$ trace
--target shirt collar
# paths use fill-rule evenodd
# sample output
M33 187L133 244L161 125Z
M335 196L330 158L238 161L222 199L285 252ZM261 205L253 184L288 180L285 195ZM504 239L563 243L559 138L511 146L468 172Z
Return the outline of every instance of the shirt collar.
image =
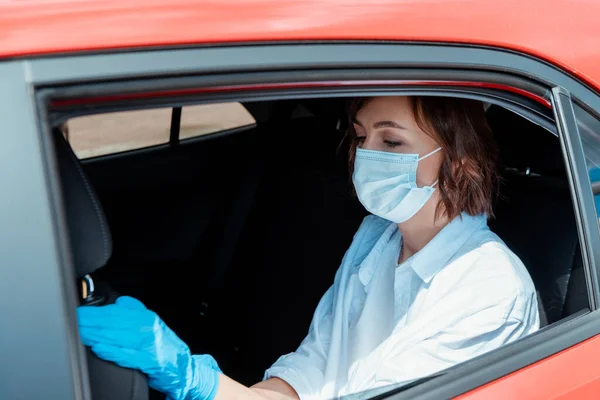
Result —
M422 249L413 256L410 265L415 272L425 283L429 283L437 273L441 271L444 267L475 232L479 230L487 224L487 216L483 214L475 216L471 216L463 212L462 214L456 217L447 225Z
M368 254L366 256L361 262L359 266L358 276L363 285L367 287L373 276L374 272L378 265L380 258L394 233L398 230L397 224L388 221L378 217L377 221L383 222L385 224L380 226L383 230Z

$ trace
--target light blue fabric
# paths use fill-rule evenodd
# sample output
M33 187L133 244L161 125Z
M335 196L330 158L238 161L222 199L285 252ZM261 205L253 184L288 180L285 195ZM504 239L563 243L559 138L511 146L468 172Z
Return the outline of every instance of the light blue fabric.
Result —
M358 148L355 157L353 181L358 198L365 208L372 214L397 223L405 222L421 209L434 192L435 183L431 186L417 187L416 174L419 161L423 160L441 149L440 147L420 158L418 154L406 154L369 150Z
M292 386L303 400L333 398L391 384L405 383L436 372L494 349L536 331L539 327L538 309L534 285L524 265L488 227L485 216L470 216L464 213L452 221L419 252L402 264L398 265L401 235L396 224L374 216L365 218L343 260L332 286L323 297L315 312L309 333L296 351L281 357L265 374L265 378L279 377Z
M217 393L220 370L215 360L209 355L191 355L188 346L153 312L149 310L139 301L130 297L124 296L118 298L114 304L103 306L82 306L77 309L80 334L83 344L90 347L98 357L115 363L126 368L138 369L148 375L150 387L167 395L168 400L213 400Z

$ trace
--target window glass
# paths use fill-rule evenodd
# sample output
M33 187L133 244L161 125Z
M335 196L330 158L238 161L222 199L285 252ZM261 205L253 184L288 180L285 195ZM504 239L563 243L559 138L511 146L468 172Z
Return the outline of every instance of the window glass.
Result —
M68 121L65 135L77 156L81 159L142 148L169 142L172 108L167 108L109 113L75 118Z
M242 104L238 103L221 103L219 104L214 104L190 106L183 107L182 112L179 139L183 139L201 136L226 130L256 124L255 120Z
M574 110L576 118L588 169L590 181L594 192L596 208L597 213L600 218L600 122L593 116L584 110L576 104L574 104Z

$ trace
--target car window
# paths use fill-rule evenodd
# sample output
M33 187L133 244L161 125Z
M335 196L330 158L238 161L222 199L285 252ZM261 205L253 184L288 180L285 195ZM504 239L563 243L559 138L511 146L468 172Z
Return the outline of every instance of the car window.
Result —
M69 120L63 127L64 134L78 157L82 159L148 147L168 143L170 138L173 108L161 108L137 111L118 112L80 117ZM246 126L254 126L256 121L241 103L234 102L227 103L187 106L182 108L179 135L182 140Z
M147 110L118 112L74 118L68 121L66 126L65 135L77 156L81 159L115 153L168 143L170 134L172 108L161 108Z
M201 105L183 107L181 117L180 133L179 138L183 139L201 136L208 134L255 124L255 120L242 104L236 102L228 103Z
M600 217L600 121L576 104L573 104L576 118L588 169L590 181L594 194L597 215Z

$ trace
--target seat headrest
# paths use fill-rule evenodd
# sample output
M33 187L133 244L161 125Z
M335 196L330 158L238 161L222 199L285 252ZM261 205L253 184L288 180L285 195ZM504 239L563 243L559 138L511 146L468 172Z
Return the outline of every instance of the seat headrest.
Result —
M112 252L112 241L107 221L100 203L92 186L85 174L79 161L75 154L59 129L53 129L53 136L63 194L67 224L75 269L77 277L82 277L105 265L111 256Z
M562 152L558 137L542 127L513 112L499 106L491 105L486 113L489 124L493 131L500 149L501 163L503 167L514 168L524 171L528 169L543 176L550 175L564 174L565 168Z

